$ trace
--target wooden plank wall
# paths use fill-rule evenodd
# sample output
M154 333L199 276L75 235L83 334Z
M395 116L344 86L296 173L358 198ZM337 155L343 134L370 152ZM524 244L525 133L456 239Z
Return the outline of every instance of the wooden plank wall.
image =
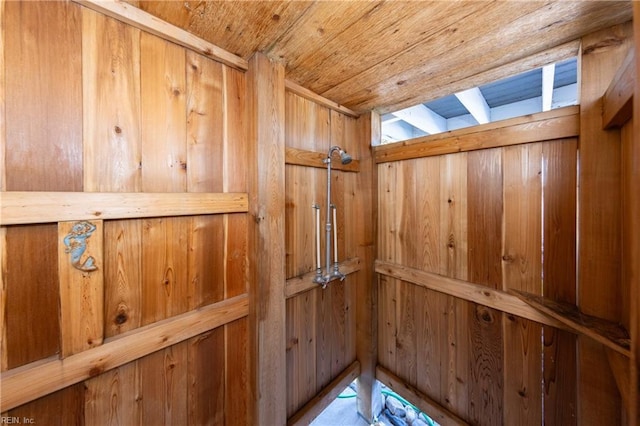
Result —
M247 424L249 408L248 307L245 301L247 292L248 224L246 208L238 213L99 220L84 257L92 255L98 270L82 273L70 266L63 241L73 223L2 226L2 380L10 382L18 367L37 373L39 364L55 365L59 357L68 357L70 363L87 358L106 341L118 352L128 350L117 343L151 326L167 326L182 314L200 315L200 310L227 301L243 307L235 318L168 346L161 344L134 360L112 368L96 364L87 377L65 388L52 383L44 396L9 409L5 415L30 418L39 424ZM200 193L247 192L245 74L240 71L129 25L71 2L3 2L0 8L3 49L0 65L2 104L2 191L58 191L123 193Z
M285 168L286 216L286 274L289 281L304 275L310 284L316 269L315 215L314 204L321 205L321 262L324 269L327 171L322 161L331 146L337 145L353 154L355 164L362 158L360 127L356 118L290 91L286 91L285 140L288 149L295 149L296 154L314 158L310 165L290 159ZM356 285L367 276L365 271L357 271L348 275L344 281L333 281L324 289L314 283L305 291L296 294L286 300L287 417L291 417L316 396L356 360ZM370 197L358 171L354 172L341 169L337 155L333 162L332 179L332 203L337 206L337 226L339 262L358 259L361 255L362 239L371 228L366 226L366 215L372 212L365 206Z
M568 302L575 302L575 274L577 137L563 138L545 141L387 162L383 155L379 156L378 173L378 259L407 271L423 271L472 283L480 294L486 287L501 292L518 289ZM471 295L464 299L437 292L404 280L383 268L376 268L381 273L379 283L378 363L440 408L434 414L449 412L472 424L576 424L576 406L575 335L501 310L499 302L490 309ZM506 124L502 129L489 129L484 137L491 140L491 133L504 134L510 131ZM434 143L434 150L449 143L445 138ZM452 421L444 416L436 421Z

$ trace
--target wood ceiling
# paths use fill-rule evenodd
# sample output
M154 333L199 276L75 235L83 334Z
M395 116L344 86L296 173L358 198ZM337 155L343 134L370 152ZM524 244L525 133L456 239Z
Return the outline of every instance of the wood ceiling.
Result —
M582 35L632 20L632 1L364 1L133 1L134 5L245 59L260 51L285 63L287 79L358 112L374 109L383 113L414 105L567 57L578 52L578 40Z

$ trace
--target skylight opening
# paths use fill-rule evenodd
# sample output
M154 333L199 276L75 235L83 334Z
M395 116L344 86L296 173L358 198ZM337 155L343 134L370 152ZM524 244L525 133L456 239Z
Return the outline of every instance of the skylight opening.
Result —
M578 104L577 71L577 57L532 70L494 82L443 97L439 99L386 114L381 117L382 125L382 144L397 142L463 128Z

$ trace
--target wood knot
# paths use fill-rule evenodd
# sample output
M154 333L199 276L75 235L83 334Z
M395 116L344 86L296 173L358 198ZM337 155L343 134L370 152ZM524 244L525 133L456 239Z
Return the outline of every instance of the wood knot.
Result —
M494 317L489 309L483 306L480 306L476 307L476 318L479 320L488 324L490 324L494 323Z
M128 315L127 317L126 313L120 313L115 317L115 321L114 321L117 325L121 325L128 321Z
M98 366L95 366L90 369L89 374L90 377L94 377L99 375L102 374L103 370L104 369Z
M117 126L116 127L115 125L114 130L116 134L121 134L122 132L122 131L121 127Z

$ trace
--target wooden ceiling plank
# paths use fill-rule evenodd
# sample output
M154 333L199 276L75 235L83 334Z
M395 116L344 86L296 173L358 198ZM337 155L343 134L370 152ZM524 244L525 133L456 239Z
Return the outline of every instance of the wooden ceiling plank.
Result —
M320 49L315 51L307 50L297 64L292 64L288 78L292 79L318 93L324 92L338 83L368 69L435 34L480 9L481 5L475 2L469 3L462 7L457 2L385 2L372 10ZM422 57L413 59L421 61Z
M139 5L142 9L203 38L247 60L256 52L264 51L299 19L314 2L308 1L195 1L179 2L141 1Z
M478 46L505 43L501 36L496 36L497 28L509 26L510 22L518 23L525 17L537 16L533 13L541 8L541 3L529 2L515 4L507 2L486 5L475 13L457 21L435 33L421 42L401 51L396 55L320 94L330 98L342 95L342 103L347 102L351 105L369 105L372 98L378 98L380 94L386 97L394 97L394 93L415 92L417 87L407 90L406 85L412 85L412 81L420 77L437 78L440 73L446 74L452 64L467 63L478 56L479 51ZM424 88L417 91L424 94Z
M314 3L287 32L283 33L278 41L266 53L271 57L287 61L285 71L289 74L303 64L309 56L319 51L367 14L381 2L377 0L366 2L342 2L330 2L322 1Z
M604 8L594 2L554 2L514 20L518 11L505 8L490 8L474 16L476 23L470 22L460 24L473 27L478 36L474 37L463 28L457 43L452 39L433 40L429 43L420 45L410 51L404 51L401 56L373 68L347 83L339 85L323 94L357 111L367 110L373 108L384 110L386 105L400 102L413 97L417 103L436 98L423 99L430 91L470 76L535 54L564 42L575 40L581 35L626 19L630 14L630 4L616 3ZM432 66L428 68L412 67L411 60L413 56L431 57ZM437 43L454 46L453 50L438 48ZM497 21L495 27L486 24L493 15ZM387 75L397 73L394 78L385 80L378 75ZM522 10L528 4L518 2L516 6ZM478 28L478 22L483 23L486 28ZM563 16L563 20L557 20L557 16Z
M550 49L546 50L534 55L473 75L459 79L452 79L431 90L429 100L437 99L464 89L465 88L477 86L504 78L552 63L575 57L578 53L580 44L579 40L575 40ZM416 104L416 94L411 94L399 100L398 103L391 103L377 109L382 113L393 111L404 108L408 106Z

